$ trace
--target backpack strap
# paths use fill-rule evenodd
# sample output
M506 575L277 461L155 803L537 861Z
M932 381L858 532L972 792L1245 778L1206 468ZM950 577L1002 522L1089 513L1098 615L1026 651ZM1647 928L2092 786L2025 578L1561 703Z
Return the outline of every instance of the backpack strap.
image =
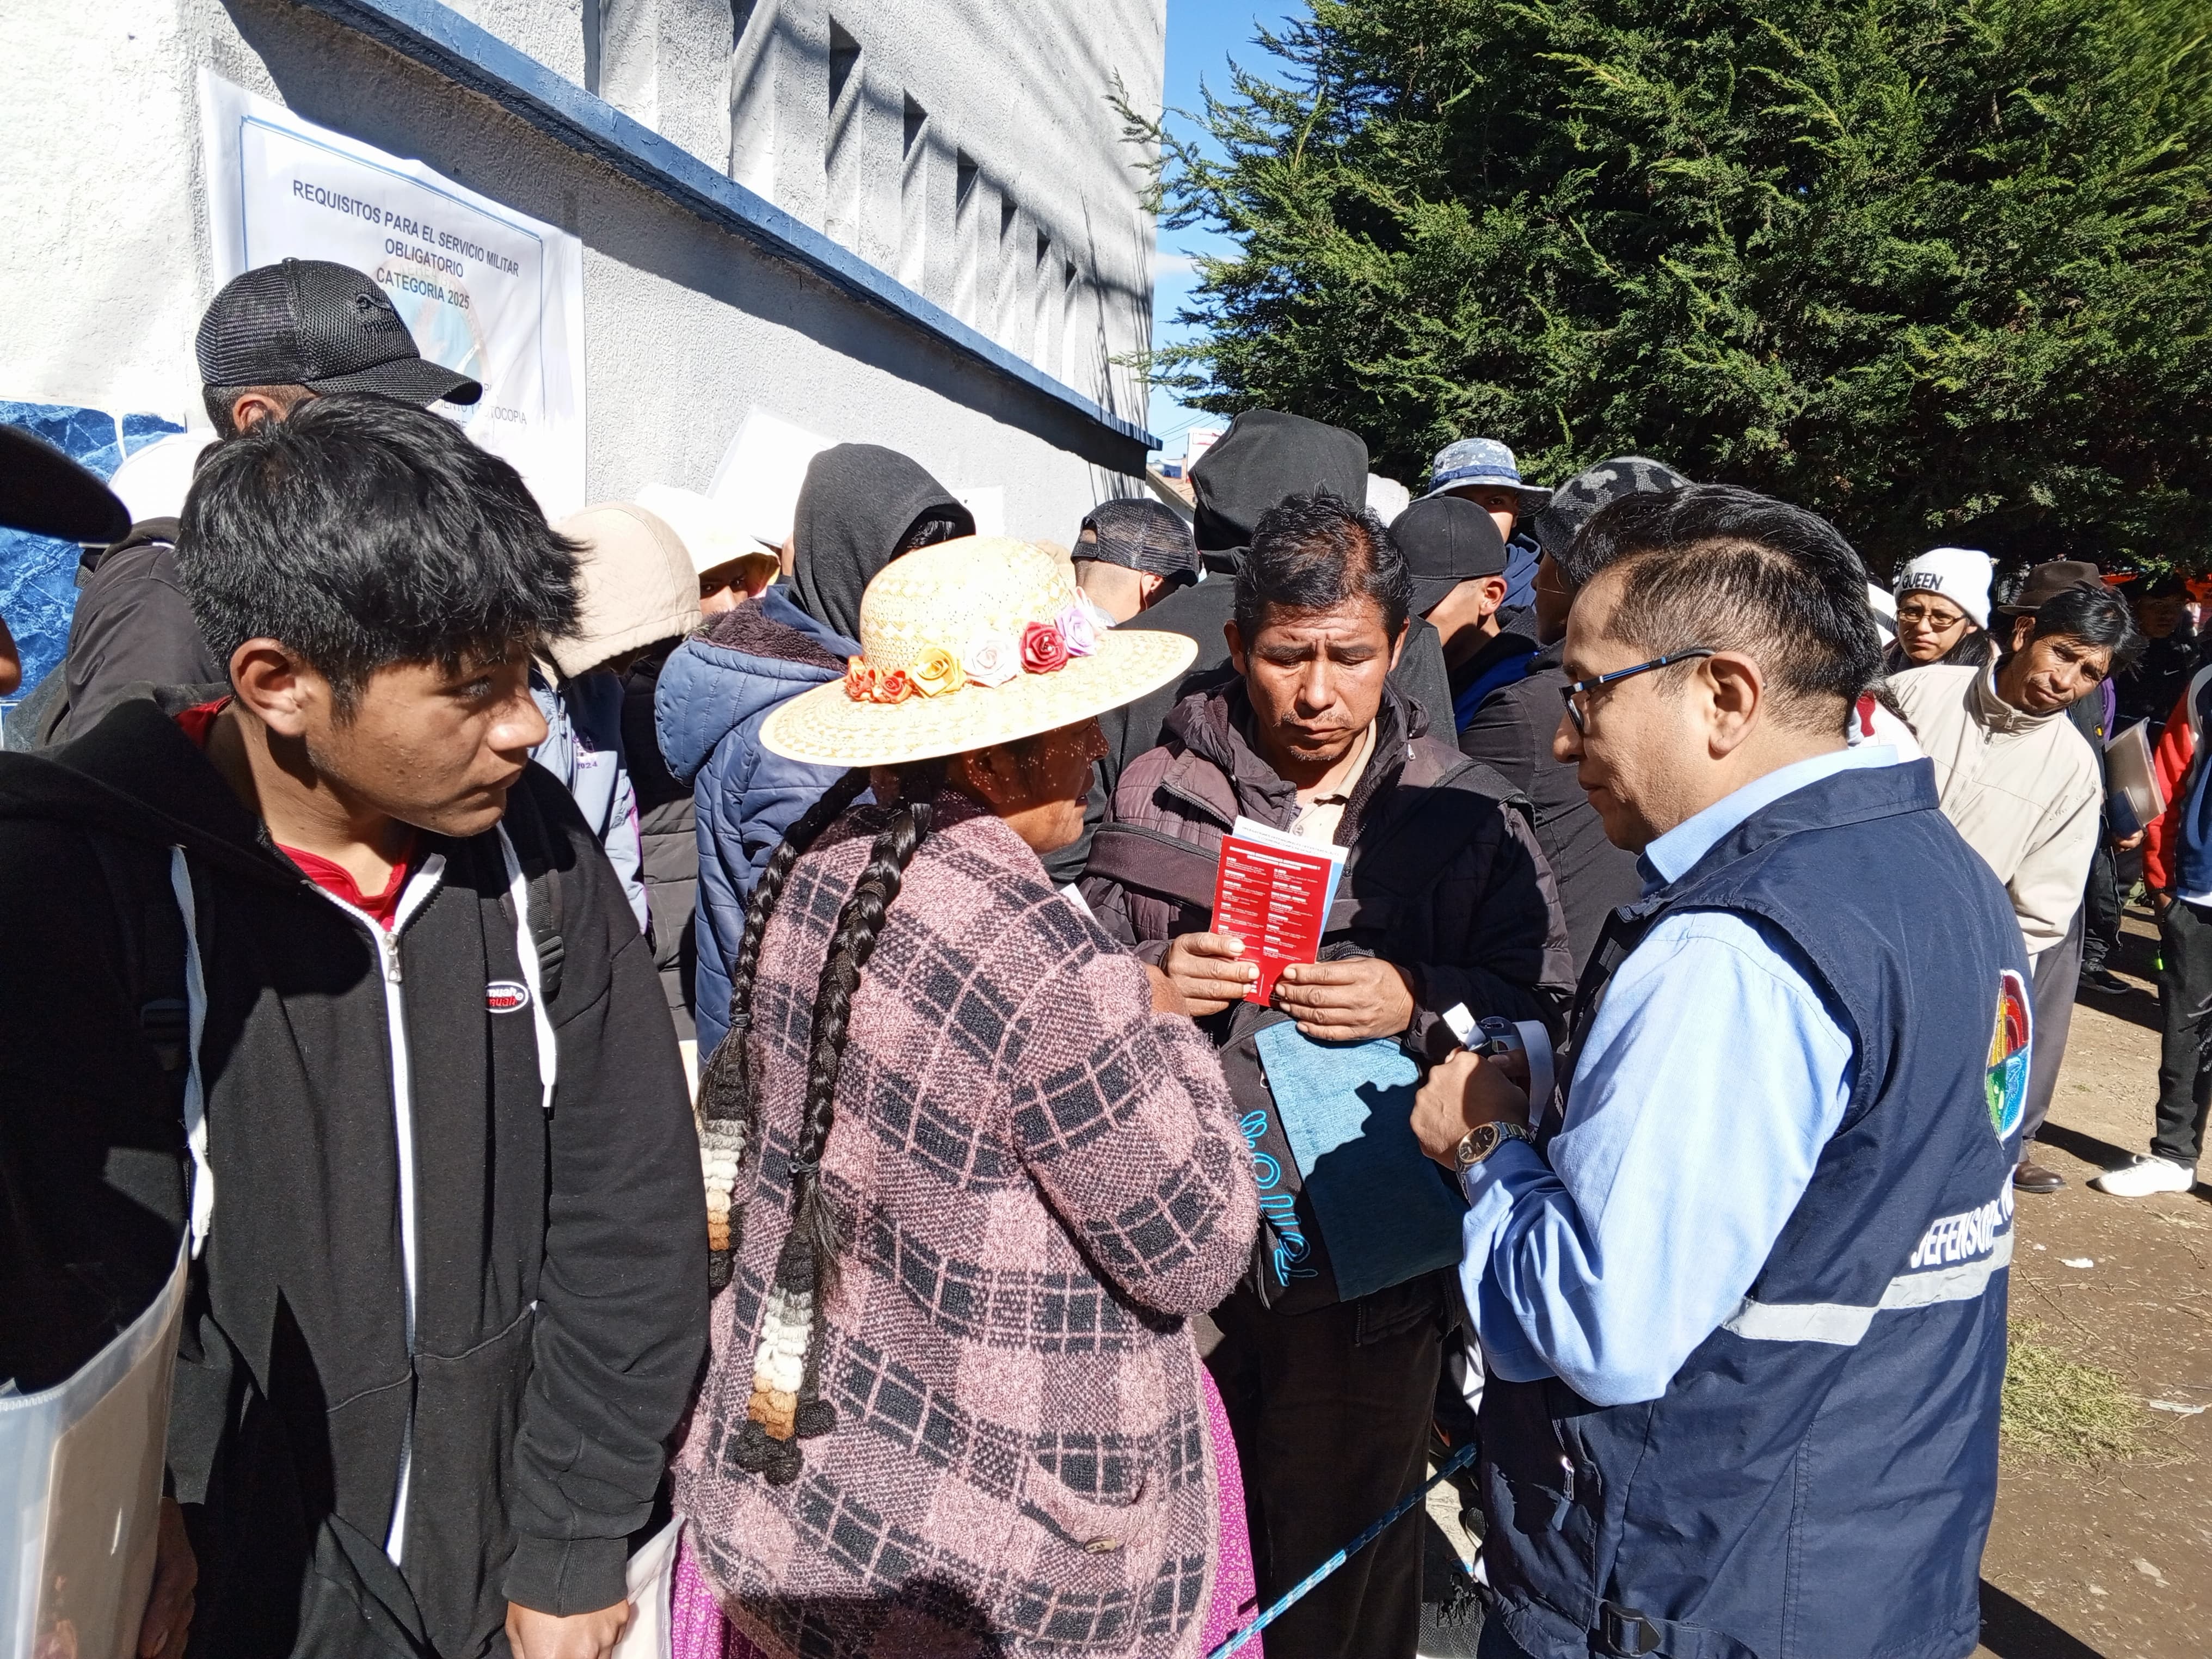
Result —
M1211 909L1218 876L1218 854L1203 850L1156 828L1112 822L1098 826L1084 874L1109 878L1131 889Z

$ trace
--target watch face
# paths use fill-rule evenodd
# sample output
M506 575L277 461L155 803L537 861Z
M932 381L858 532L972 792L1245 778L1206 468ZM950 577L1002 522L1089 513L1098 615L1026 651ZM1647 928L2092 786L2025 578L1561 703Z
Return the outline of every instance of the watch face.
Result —
M1495 1146L1498 1133L1495 1125L1486 1123L1475 1127L1463 1138L1459 1149L1459 1161L1462 1168L1469 1166L1486 1157Z

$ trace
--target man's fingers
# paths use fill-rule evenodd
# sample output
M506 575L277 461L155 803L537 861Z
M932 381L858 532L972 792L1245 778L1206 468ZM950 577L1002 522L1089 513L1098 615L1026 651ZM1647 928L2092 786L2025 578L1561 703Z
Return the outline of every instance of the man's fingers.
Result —
M1235 959L1243 956L1243 942L1236 935L1204 933L1178 936L1175 942L1176 947L1194 956L1225 959Z

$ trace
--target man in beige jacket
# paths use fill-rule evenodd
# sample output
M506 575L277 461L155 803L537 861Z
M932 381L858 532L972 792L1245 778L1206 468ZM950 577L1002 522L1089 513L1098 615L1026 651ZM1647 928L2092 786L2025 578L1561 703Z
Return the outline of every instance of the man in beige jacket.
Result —
M2022 1156L2013 1181L2018 1190L2049 1194L2064 1185L2063 1176L2033 1162L2027 1150L2048 1111L2067 1036L2081 955L2080 909L2087 872L2100 831L2103 786L2100 758L2066 715L2067 708L2134 655L2141 644L2127 606L2086 562L2056 562L2034 568L2014 605L2001 608L2010 619L2002 657L1990 668L1930 665L1891 678L1890 692L1936 769L1942 811L2007 887L2034 969L2033 1047Z

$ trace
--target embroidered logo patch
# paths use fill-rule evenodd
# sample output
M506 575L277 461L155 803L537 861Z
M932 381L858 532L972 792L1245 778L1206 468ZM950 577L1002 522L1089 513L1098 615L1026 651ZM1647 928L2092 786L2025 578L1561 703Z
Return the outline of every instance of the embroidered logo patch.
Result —
M2007 969L2002 975L1984 1091L1992 1127L2001 1140L2009 1137L2021 1124L2027 1090L2032 1030L2031 1005L2027 986L2019 973Z
M518 981L500 980L489 982L487 986L487 1008L492 1013L511 1013L526 1008L530 1005L531 994L526 985Z

